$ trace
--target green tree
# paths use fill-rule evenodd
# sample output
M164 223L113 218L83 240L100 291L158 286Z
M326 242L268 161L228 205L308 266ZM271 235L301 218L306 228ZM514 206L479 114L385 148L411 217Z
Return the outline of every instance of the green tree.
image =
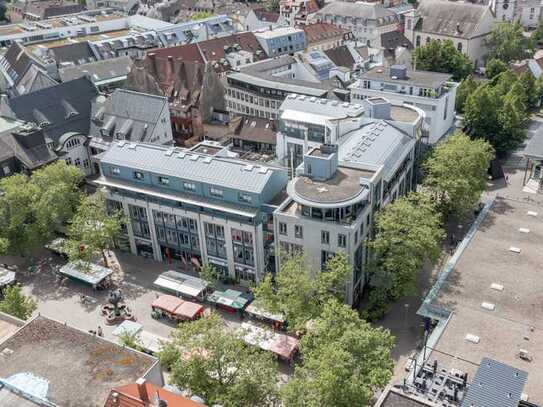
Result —
M9 244L8 240L4 238L0 238L0 255L6 254L9 246Z
M101 255L106 266L107 266L107 259L105 255L105 251L112 247L115 241L122 233L123 226L126 222L124 215L121 211L109 212L107 206L105 196L99 192L92 195L83 197L70 225L68 232L67 250L71 261L79 259L86 261L90 261L95 255ZM84 250L79 249L84 246Z
M197 12L192 15L191 20L195 21L196 20L200 20L208 18L212 16L213 14L209 11L199 11L201 12Z
M539 99L538 90L536 86L536 81L532 73L528 70L523 71L519 78L519 82L522 87L525 98L526 108L532 109L536 107L539 103Z
M519 96L515 95L513 88L510 93L503 98L503 104L498 114L498 120L500 129L495 138L490 138L489 140L493 146L497 154L502 155L519 147L525 139L526 135L525 123L526 117L523 106L523 102L519 100Z
M330 406L341 407L369 405L376 389L384 387L391 378L393 365L391 355L394 339L387 330L380 328L373 328L366 322L360 319L355 311L348 306L332 300L325 304L321 315L313 321L308 332L301 340L301 351L303 355L303 364L296 367L293 377L282 389L282 398L285 405L291 407L313 407Z
M279 12L280 8L280 1L278 0L270 0L268 3L268 10L274 12Z
M141 352L145 350L144 349L139 332L133 332L126 330L120 334L119 339L120 343L125 346L136 350Z
M219 275L216 269L213 265L209 263L204 263L200 268L199 272L200 278L206 281L210 284L211 287L216 287L217 283L219 279Z
M62 160L34 172L31 177L21 174L17 174L0 180L0 190L4 193L0 197L0 237L7 246L7 253L25 256L30 253L34 248L42 246L54 236L55 231L62 227L72 217L79 200L79 185L83 178L83 173L76 167L66 165Z
M497 92L492 88L490 84L486 84L478 87L475 92L468 96L464 106L464 123L466 130L472 138L477 138L489 139L499 133L498 113L501 106L501 99Z
M486 65L486 74L487 78L492 79L499 74L503 72L508 70L508 65L501 60L496 58L493 58L488 61Z
M380 317L387 307L388 303L396 301L402 297L416 293L417 283L417 278L422 268L424 261L434 262L440 254L440 242L444 236L444 232L441 226L441 215L435 208L429 196L419 193L412 193L388 205L377 214L375 227L376 233L369 246L373 251L373 261L370 267L371 282L370 303L368 309L368 315L372 318Z
M174 384L183 389L187 389L190 393L204 398L209 405L220 404L226 407L233 406L258 406L267 405L275 400L277 395L277 377L276 366L270 354L265 353L254 347L247 346L240 337L241 333L227 329L217 314L213 313L194 322L179 327L172 333L173 343L168 350L170 356L176 352L180 356L173 362L167 361L171 367L172 374L171 379Z
M305 328L307 321L318 317L322 311L323 304L333 298L344 301L346 281L352 274L352 268L343 252L338 252L333 258L328 261L324 271L315 273L301 253L296 253L282 256L281 267L274 280L270 274L254 289L256 301L269 311L285 315L288 322L288 328L293 331Z
M522 26L517 22L514 23L504 22L495 25L486 42L489 49L489 59L498 59L507 64L512 61L521 60L530 56L533 49L530 39L524 36Z
M20 285L16 284L5 288L4 293L4 297L0 302L0 312L3 312L23 320L27 320L37 308L36 301L23 293Z
M454 80L459 81L465 78L472 73L474 68L472 63L467 56L458 51L451 40L441 41L433 40L423 46L415 49L413 58L416 69L421 70L448 73L452 74Z
M493 147L485 140L472 140L463 133L455 133L446 142L439 144L424 165L425 175L424 185L431 193L437 205L445 215L452 213L460 216L474 208L486 186L487 171L494 154Z
M475 92L479 85L474 79L472 75L468 75L465 79L463 79L457 89L456 98L456 109L459 113L463 113L465 104L468 97Z

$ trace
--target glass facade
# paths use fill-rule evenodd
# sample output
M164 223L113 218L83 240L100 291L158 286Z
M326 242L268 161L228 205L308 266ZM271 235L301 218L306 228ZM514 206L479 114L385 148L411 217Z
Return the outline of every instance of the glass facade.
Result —
M234 258L234 262L238 264L242 264L254 267L255 263L254 251L253 242L253 238L252 233L235 229L231 230L233 248Z
M227 258L225 239L224 228L223 226L205 222L204 224L206 240L207 255L225 259Z
M178 248L184 250L189 251L193 253L200 254L200 247L198 233L198 226L196 220L193 219L164 212L153 210L153 214L158 242L162 245L170 247L174 249Z
M128 205L131 223L134 236L146 239L151 239L150 230L147 216L147 212L146 208L141 207L132 205Z

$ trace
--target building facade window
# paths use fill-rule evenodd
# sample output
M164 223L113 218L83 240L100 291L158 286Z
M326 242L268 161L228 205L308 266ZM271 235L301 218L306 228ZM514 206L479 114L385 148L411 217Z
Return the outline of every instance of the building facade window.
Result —
M345 248L347 240L346 235L342 234L338 234L338 247Z
M303 227L300 225L295 225L295 237L298 238L303 238Z
M284 223L280 222L279 225L279 233L282 235L287 235L287 225Z
M145 208L133 205L128 205L129 212L131 221L132 229L134 235L141 238L150 239L150 231L147 214L147 210Z
M327 245L330 243L330 233L327 231L321 231L321 243Z
M134 179L141 180L145 179L144 178L144 174L142 172L138 171L134 171L133 175Z
M184 182L183 184L183 188L186 190L191 191L195 191L196 187L197 186L193 183L188 182Z
M233 248L234 258L234 262L239 264L243 264L254 267L255 263L253 241L253 237L251 232L244 231L236 229L232 229L231 233Z
M168 177L159 177L158 179L160 184L165 185L169 185L170 180L169 179Z
M206 246L208 255L225 259L227 258L225 241L224 228L222 225L213 224L205 222L204 224L206 239Z
M223 191L221 189L215 188L211 187L213 188L210 188L210 195L214 196L215 197L222 197L223 195Z

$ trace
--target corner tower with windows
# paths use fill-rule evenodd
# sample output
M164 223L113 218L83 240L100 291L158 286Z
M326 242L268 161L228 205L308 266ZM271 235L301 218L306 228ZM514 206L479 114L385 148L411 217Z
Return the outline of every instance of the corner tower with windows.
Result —
M367 240L371 233L375 212L381 207L407 193L413 186L413 168L422 120L422 113L408 107L391 106L389 102L381 98L365 100L362 105L342 106L346 111L357 114L347 116L344 124L326 130L328 143L314 141L309 143L304 131L300 140L301 162L296 167L287 188L288 198L274 212L275 234L278 252L302 251L316 272L322 272L329 258L339 251L344 251L353 266L353 274L346 285L346 302L352 305L359 303L366 282L365 269L368 259ZM298 128L296 120L304 126L310 121L321 122L326 126L336 123L321 118L334 112L334 106L325 111L321 102L303 99L289 98L286 111L294 111L307 107L307 116L300 112L296 115L289 114L285 116L291 127ZM280 266L280 256L276 254L277 270ZM312 102L319 108L310 109Z

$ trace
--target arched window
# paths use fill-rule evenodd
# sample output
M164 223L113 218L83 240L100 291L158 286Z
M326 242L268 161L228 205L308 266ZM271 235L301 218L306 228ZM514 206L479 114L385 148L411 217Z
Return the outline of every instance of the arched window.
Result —
M420 47L421 38L420 35L417 35L416 40L416 47Z

